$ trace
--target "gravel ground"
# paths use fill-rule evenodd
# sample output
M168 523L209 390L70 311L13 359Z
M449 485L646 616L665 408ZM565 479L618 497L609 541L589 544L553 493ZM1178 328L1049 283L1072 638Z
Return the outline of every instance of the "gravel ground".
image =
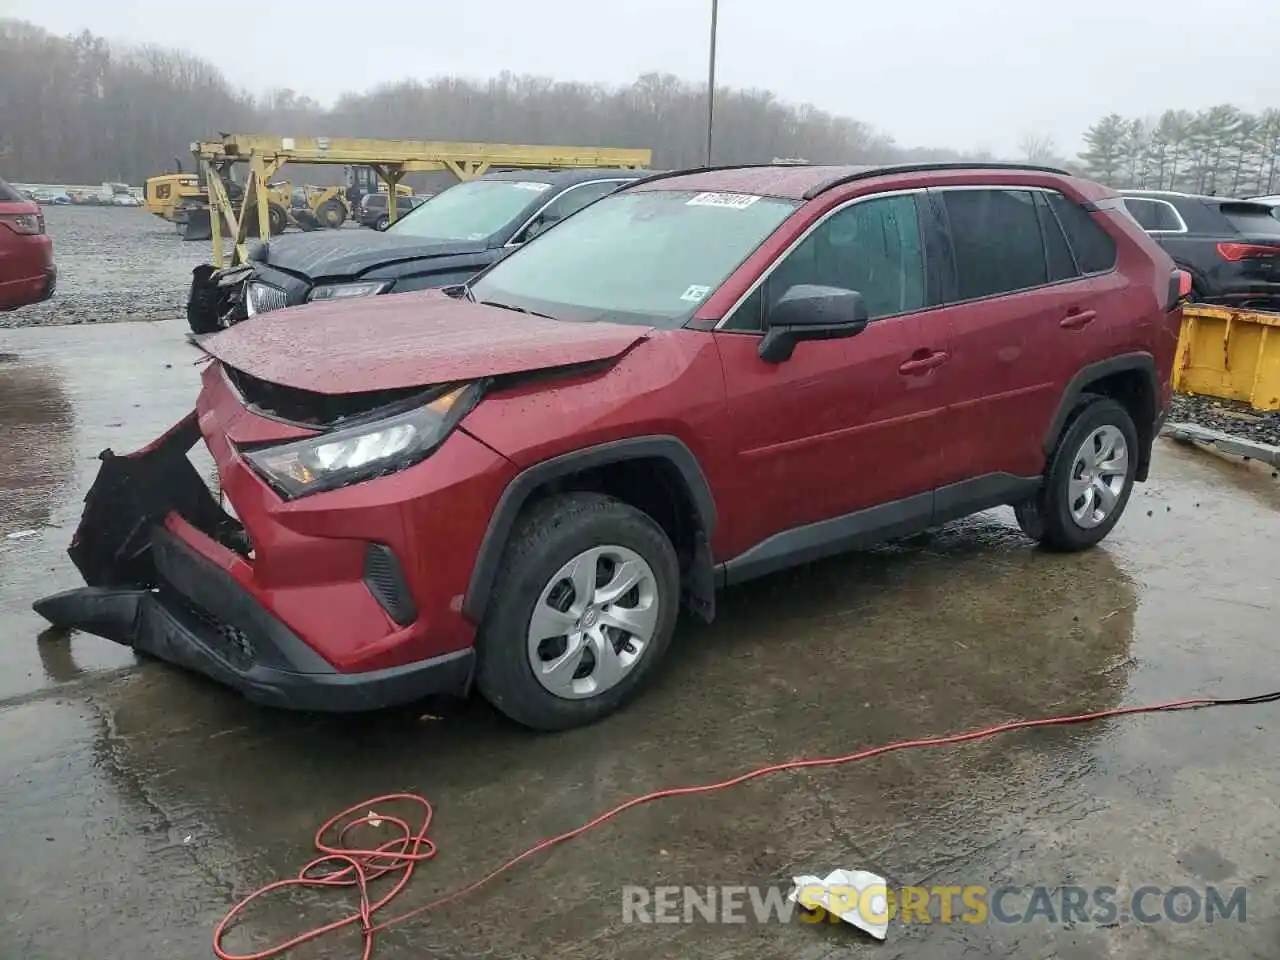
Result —
M1174 395L1169 422L1188 422L1224 432L1233 436L1280 447L1280 411L1270 412L1257 411L1242 403L1204 396Z
M210 258L210 242L183 242L172 225L147 213L144 208L44 206L44 212L59 271L58 289L50 301L0 315L0 328L26 326L169 319L183 316L192 268Z

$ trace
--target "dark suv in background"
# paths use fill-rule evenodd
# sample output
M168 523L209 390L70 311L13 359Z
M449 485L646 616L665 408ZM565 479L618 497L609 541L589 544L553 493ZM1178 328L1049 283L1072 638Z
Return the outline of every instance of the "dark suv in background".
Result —
M1192 275L1192 299L1202 302L1273 309L1280 307L1280 224L1270 203L1160 191L1122 191L1125 207L1142 228L1166 250L1178 266Z
M188 303L188 319L194 334L216 331L258 314L311 301L345 300L460 284L542 231L625 184L655 174L647 170L593 168L561 171L527 170L494 173L450 187L426 201L383 231L327 231L285 235L251 245L248 263L220 271L207 264L195 268Z
M356 219L363 226L381 231L387 227L389 222L387 194L378 192L364 195L361 199L356 212ZM431 197L414 195L398 197L397 206L398 217L403 217Z

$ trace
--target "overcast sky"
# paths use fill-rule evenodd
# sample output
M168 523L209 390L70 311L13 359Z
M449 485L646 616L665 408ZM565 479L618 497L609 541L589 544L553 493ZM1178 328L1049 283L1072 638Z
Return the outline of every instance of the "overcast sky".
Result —
M982 148L1009 155L1025 133L1048 134L1068 154L1078 150L1081 131L1103 114L1150 115L1169 107L1196 109L1227 101L1249 110L1280 105L1280 2L1265 0L1073 0L720 0L718 83L771 89L784 99L809 103L871 123L902 144ZM483 77L505 70L577 80L627 83L643 72L662 71L705 82L711 0L639 0L617 5L590 0L492 0L377 3L358 0L275 0L270 6L238 3L200 6L177 0L0 0L0 12L65 34L85 28L114 40L176 45L216 63L233 82L256 93L286 86L328 103L340 92L413 76L448 74ZM206 11L256 12L264 29L254 32L248 16L211 22ZM392 24L377 23L382 10L394 17Z

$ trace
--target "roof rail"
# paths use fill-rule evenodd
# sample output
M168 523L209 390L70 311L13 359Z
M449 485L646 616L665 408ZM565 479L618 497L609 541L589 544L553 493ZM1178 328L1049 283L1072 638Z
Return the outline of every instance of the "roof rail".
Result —
M803 196L805 200L810 200L832 188L852 182L888 174L956 170L999 170L1041 172L1065 176L1073 176L1069 171L1059 168L1039 165L1001 162L978 162L946 161L879 165L842 175L810 188Z
M1070 171L1061 168L1022 163L945 161L895 164L863 165L844 164L840 165L808 164L804 166L840 166L849 171L812 187L802 197L809 200L832 188L851 182L889 174L953 170L1003 170L1041 172L1073 177ZM796 168L800 163L747 163L692 167L658 172L653 175L636 179L619 188L618 192L662 180L702 173L780 167Z

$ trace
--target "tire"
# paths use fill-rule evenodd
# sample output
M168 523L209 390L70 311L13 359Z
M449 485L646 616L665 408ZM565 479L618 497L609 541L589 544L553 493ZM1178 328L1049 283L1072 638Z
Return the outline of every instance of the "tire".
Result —
M1046 548L1059 552L1074 552L1088 549L1103 540L1121 518L1132 492L1139 454L1137 430L1127 409L1113 399L1085 394L1073 410L1051 456L1042 487L1035 497L1015 506L1015 515L1023 532ZM1104 458L1100 463L1116 465L1116 458L1106 455L1115 452L1117 439L1122 440L1125 448L1123 473L1097 470L1099 453ZM1085 475L1092 472L1095 478L1091 483Z
M377 218L374 225L374 229L378 231L384 231L389 224L389 215L383 214Z
M330 229L336 229L342 226L346 219L346 211L342 204L336 200L330 199L321 204L316 211L316 217L323 226Z
M269 223L269 229L271 236L277 236L283 233L288 225L288 213L283 207L275 203L270 203L268 211Z
M494 707L518 724L540 731L563 730L591 724L621 708L653 674L671 642L680 603L680 576L677 555L665 532L646 514L614 498L591 492L556 495L534 506L519 520L508 544L482 622L477 643L477 688ZM648 639L637 645L638 633L629 637L607 622L617 609L636 610L630 619L643 629L652 624ZM600 593L619 577L620 564L628 564L627 574L641 574L636 586L609 603ZM572 570L587 562L594 574L591 603L585 604L573 584ZM612 657L595 656L607 639ZM559 660L566 667L557 673L549 668ZM559 637L546 633L562 627L567 631ZM535 672L535 660L545 679Z

